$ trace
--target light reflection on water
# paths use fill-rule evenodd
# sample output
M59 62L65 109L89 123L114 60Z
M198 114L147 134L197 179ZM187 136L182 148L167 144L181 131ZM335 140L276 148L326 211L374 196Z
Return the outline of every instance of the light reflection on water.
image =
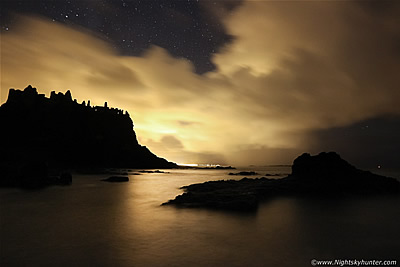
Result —
M377 258L394 259L400 249L399 240L400 199L396 197L385 197L341 199L311 199L279 198L263 203L255 214L245 214L197 209L180 209L159 205L181 193L180 186L211 180L228 179L239 179L243 177L227 176L227 172L237 172L241 170L165 170L171 173L132 175L129 183L111 183L99 182L107 175L83 175L74 178L74 184L70 187L51 187L38 191L21 191L17 189L0 189L1 241L1 266L89 266L248 266L310 266L310 259L373 259ZM289 172L283 168L272 170L276 173ZM265 167L260 173L273 171Z

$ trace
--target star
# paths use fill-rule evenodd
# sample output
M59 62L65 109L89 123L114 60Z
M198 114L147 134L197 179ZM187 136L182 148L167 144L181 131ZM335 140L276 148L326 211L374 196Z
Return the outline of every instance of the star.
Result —
M10 4L9 10L17 13L28 9L30 13L47 18L52 22L67 23L72 27L77 26L87 28L93 32L97 32L112 44L124 55L137 56L151 45L159 46L170 52L173 56L186 58L192 62L199 74L212 70L206 62L210 60L213 53L230 41L230 37L225 34L225 30L218 24L211 24L209 16L205 14L199 1L175 1L171 0L159 1L142 1L110 0L88 1L72 0L68 1L43 1L41 5L36 5L31 1L26 1L26 4L19 6ZM129 47L125 44L131 41L135 44ZM175 39L175 44L171 42L171 38ZM4 26L2 31L9 31ZM23 1L12 0L19 3Z

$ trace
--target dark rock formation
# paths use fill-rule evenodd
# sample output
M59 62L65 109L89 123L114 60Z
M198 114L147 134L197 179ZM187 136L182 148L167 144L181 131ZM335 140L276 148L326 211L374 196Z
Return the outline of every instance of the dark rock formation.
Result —
M67 172L65 172L65 171L61 173L58 180L58 184L63 185L68 185L72 184L72 177L71 173Z
M187 192L164 204L172 204L182 207L200 207L235 210L251 211L256 209L259 200L274 196L289 195L318 196L322 197L331 196L361 195L384 194L398 194L400 191L400 183L395 179L374 174L370 172L357 169L344 160L336 153L332 152L328 153L321 153L315 157L308 154L304 154L295 159L292 168L292 174L287 177L280 179L269 179L265 178L253 179L244 178L238 181L233 180L221 181L214 181L182 187Z
M244 176L250 176L259 174L253 171L241 171L243 172L233 173L229 173L229 175L233 175Z
M49 184L48 168L44 161L32 160L27 162L20 167L20 171L18 174L16 182L18 183L18 186L25 188L36 188L44 186Z
M327 193L336 194L338 193L345 194L351 193L366 194L399 192L399 182L395 179L374 174L368 171L362 171L353 166L341 158L337 153L333 152L326 153L324 152L316 156L305 153L294 160L292 167L292 174L288 177L300 183L300 189L305 191L316 190L322 193Z
M267 173L263 176L270 177L276 176L280 176L289 175L287 174L278 174L280 173L273 174Z
M220 181L211 181L199 184L194 184L182 187L186 192L183 194L176 197L175 199L163 204L164 205L173 204L179 207L188 207L192 208L201 207L219 209L223 209L243 211L254 211L258 206L258 195L254 189L255 181L259 182L259 179L252 179L244 178L239 181L232 180Z
M219 170L232 169L236 169L235 167L229 166L217 166L213 167L187 167L185 168L196 169L202 169L206 170L207 169L216 170L214 169Z
M292 175L304 179L326 179L339 178L345 175L352 175L361 172L341 158L337 153L333 152L327 153L323 152L316 156L312 156L307 153L305 153L295 159L292 166Z
M215 169L237 169L235 167L229 166L216 166Z
M35 189L40 188L51 185L68 185L72 184L72 174L64 170L52 169L50 173L50 171L46 163L46 162L36 159L14 162L1 163L0 178L1 186L15 187L19 187L27 189Z
M129 177L119 176L112 176L106 179L102 179L101 181L112 182L127 182L129 181Z
M142 170L137 172L142 173L169 173L167 172L166 172L158 170L153 171L149 170Z
M92 107L88 104L80 104L73 100L70 90L64 94L52 92L50 98L46 98L44 94L38 94L36 88L29 86L23 90L10 89L7 101L0 108L0 118L1 124L0 139L2 143L0 157L0 185L16 184L12 180L17 176L21 177L22 167L34 159L44 162L48 168L71 169L104 167L125 168L173 168L177 165L156 156L145 147L138 144L131 119L128 113L119 109L99 106Z

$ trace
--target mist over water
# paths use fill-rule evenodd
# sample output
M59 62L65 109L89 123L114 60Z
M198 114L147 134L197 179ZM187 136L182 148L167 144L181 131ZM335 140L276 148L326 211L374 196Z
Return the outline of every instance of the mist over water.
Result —
M166 170L167 173L158 173L131 175L129 183L108 183L99 181L110 175L75 175L72 187L50 187L36 191L25 191L18 189L0 189L1 226L0 230L1 242L0 252L1 266L219 266L310 266L311 259L395 259L400 249L400 232L398 227L400 198L391 196L338 198L319 199L315 198L275 198L261 204L256 213L239 213L197 209L183 209L159 205L183 192L178 187L204 181L226 179L241 179L243 176L228 176L228 172L238 172L243 170ZM262 175L275 173L286 174L290 172L290 167L255 167L243 169L256 171Z

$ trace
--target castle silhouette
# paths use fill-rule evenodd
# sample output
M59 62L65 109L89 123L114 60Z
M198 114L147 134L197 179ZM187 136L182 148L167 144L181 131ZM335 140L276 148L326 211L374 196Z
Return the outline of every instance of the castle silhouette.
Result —
M32 162L43 162L50 168L86 168L99 167L128 168L173 168L178 166L155 155L146 148L138 143L129 113L120 109L108 107L107 102L102 106L91 106L90 101L79 103L73 98L69 89L65 94L52 91L49 99L43 94L39 94L35 88L30 85L23 90L10 89L7 101L0 108L0 119L2 126L0 133L0 139L3 143L0 155L0 168L12 173L11 169L19 169Z
M45 94L39 94L36 88L34 88L29 84L23 91L21 90L10 88L7 103L11 103L33 105L36 103L40 102L44 103L49 100L45 96ZM80 105L91 109L96 112L107 112L111 114L120 115L124 115L129 116L129 112L116 108L109 108L107 102L104 103L104 106L90 106L90 101L89 99L87 105L85 100ZM62 92L56 93L55 91L51 91L50 98L49 97L50 102L57 104L64 104L72 102L78 104L77 100L72 98L73 97L69 89L64 95Z

